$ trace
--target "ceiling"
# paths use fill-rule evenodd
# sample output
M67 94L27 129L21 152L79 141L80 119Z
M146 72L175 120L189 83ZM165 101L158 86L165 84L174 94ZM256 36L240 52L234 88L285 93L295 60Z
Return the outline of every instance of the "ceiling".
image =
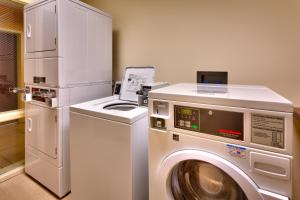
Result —
M0 4L3 5L10 7L19 9L23 9L24 5L30 2L32 0L0 0Z

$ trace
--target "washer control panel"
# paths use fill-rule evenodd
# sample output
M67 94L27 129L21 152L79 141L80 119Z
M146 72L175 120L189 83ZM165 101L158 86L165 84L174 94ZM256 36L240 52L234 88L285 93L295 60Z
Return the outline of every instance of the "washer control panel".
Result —
M178 128L195 131L200 131L200 118L199 120L200 114L200 109L193 108L189 107L175 106L175 127Z
M197 108L175 105L174 106L174 127L176 128L208 134L233 139L240 140L244 140L244 113L240 112L234 112L221 110L217 110L201 108Z

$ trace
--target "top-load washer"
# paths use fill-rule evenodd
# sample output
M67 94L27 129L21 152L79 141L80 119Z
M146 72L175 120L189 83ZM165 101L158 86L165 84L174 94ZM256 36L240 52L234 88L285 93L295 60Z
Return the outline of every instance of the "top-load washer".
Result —
M144 200L148 199L148 142L148 138L147 107L138 107L136 91L140 89L140 85L153 82L154 74L154 67L146 67L144 68L127 68L125 74L122 84L120 96L116 95L71 106L70 111L70 124L71 122L70 135L71 169L71 194L73 200L80 200L84 199L95 200L101 199L110 200L122 199L123 200Z
M216 200L220 199L241 200L245 199L254 200L280 200L292 198L292 164L293 156L292 152L293 128L293 107L291 102L265 87L260 86L193 84L178 84L149 92L149 192L151 200L164 199L186 200L203 199Z

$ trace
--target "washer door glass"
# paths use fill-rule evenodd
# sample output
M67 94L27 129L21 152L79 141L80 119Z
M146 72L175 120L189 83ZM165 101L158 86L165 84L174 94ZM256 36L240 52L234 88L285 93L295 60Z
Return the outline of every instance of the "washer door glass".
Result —
M237 183L227 174L219 168L209 163L197 160L186 160L177 164L172 170L170 180L170 185L172 194L175 200L247 200L247 198L243 191Z

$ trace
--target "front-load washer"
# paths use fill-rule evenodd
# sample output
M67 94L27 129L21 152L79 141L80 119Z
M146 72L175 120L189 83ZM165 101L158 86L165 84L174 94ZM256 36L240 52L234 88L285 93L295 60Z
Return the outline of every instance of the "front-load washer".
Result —
M154 68L147 68L127 68L125 74L122 84L120 96L116 95L71 106L70 111L70 130L71 174L71 194L72 200L81 200L85 199L94 200L115 200L119 199L126 200L144 200L148 199L148 117L148 107L138 107L136 91L140 89L140 85L153 82Z
M292 198L292 163L293 157L292 150L293 108L292 103L266 87L260 86L193 84L182 83L149 92L149 190L150 200L194 200L198 199L217 200L221 199L236 200L280 200Z

